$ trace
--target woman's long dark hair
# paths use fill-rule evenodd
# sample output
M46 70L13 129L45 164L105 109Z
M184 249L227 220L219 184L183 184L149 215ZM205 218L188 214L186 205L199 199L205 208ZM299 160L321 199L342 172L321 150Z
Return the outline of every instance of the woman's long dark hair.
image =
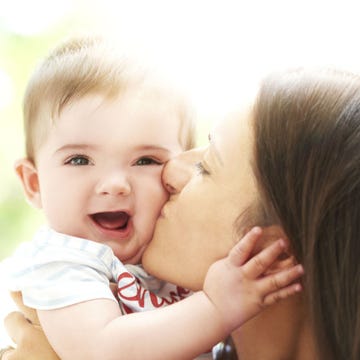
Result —
M255 154L254 167L262 197L261 204L265 211L280 222L289 238L296 257L305 267L304 292L315 331L316 342L321 360L360 360L360 78L353 74L332 70L312 71L296 70L268 77L262 84L254 109Z

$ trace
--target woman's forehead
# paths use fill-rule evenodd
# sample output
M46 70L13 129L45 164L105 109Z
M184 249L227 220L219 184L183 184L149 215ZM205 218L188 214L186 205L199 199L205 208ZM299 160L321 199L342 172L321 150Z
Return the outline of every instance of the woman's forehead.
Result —
M224 118L215 123L209 134L209 140L219 152L220 157L221 155L221 148L227 149L231 148L240 149L245 146L245 147L249 146L253 138L251 122L252 120L252 109L249 105L231 113Z

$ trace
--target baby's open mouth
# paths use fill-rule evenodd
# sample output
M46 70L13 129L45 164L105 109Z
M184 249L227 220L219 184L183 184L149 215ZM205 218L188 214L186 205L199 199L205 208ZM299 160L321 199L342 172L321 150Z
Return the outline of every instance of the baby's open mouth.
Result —
M126 212L120 211L117 211L113 212L103 212L92 214L91 217L96 224L105 229L110 230L123 230L127 227L130 217Z

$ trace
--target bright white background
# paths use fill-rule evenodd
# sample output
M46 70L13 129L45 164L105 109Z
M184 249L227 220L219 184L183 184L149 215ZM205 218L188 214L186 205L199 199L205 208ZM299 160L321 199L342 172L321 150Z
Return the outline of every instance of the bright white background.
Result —
M21 35L32 35L43 32L54 23L62 21L70 12L76 12L79 19L76 31L86 30L108 32L125 48L147 63L151 63L189 93L204 114L212 114L228 110L229 106L239 101L239 93L247 92L248 84L269 71L291 66L310 65L337 65L359 69L360 65L359 39L360 29L358 1L340 0L180 0L67 0L58 1L37 0L13 0L1 6L0 21ZM2 101L9 97L9 82L0 76L0 92ZM72 25L69 30L70 35L76 28Z
M358 71L360 67L360 51L359 40L360 32L359 9L356 1L307 0L299 1L250 0L246 1L212 0L134 0L70 1L12 0L3 3L0 12L0 23L20 35L30 36L44 31L53 24L60 21L70 12L77 11L79 18L79 27L69 30L69 35L72 31L85 30L103 31L110 34L125 48L136 57L151 65L189 95L197 107L200 121L207 124L212 119L221 117L251 92L257 80L267 72L283 68L306 65L334 65ZM11 79L0 70L0 106L6 106L12 95ZM2 289L0 295L0 317L8 312L10 305ZM8 342L4 331L0 329L0 347Z

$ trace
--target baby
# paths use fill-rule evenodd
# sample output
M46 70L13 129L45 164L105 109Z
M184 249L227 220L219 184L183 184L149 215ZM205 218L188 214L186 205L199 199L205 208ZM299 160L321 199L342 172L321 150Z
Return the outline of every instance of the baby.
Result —
M257 259L249 259L256 241L261 235L261 230L256 228L249 232L223 260L210 267L203 290L194 294L175 285L163 283L145 273L139 264L144 250L152 237L156 221L168 195L161 181L162 166L173 156L192 147L194 134L192 122L179 98L133 74L129 65L118 58L102 39L86 38L71 39L57 47L43 62L30 80L25 97L24 109L27 157L16 162L16 170L29 203L44 211L48 226L37 233L32 241L23 245L9 262L13 290L21 291L26 305L37 310L40 322L51 345L61 359L145 359L190 359L206 351L236 328L259 312L263 306L301 290L299 284L289 285L302 273L297 266L275 275L261 276L284 249L284 243L280 241L256 255ZM246 303L233 317L223 316L229 304ZM116 298L110 289L110 282L117 282ZM219 288L228 290L219 296ZM259 273L258 263L264 266Z

